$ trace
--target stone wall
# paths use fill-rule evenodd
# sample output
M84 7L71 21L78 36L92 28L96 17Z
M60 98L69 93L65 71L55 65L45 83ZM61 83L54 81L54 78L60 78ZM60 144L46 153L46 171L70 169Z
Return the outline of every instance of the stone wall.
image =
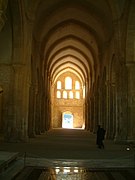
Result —
M59 99L55 101L53 121L53 127L56 128L61 128L62 126L62 113L66 111L70 111L72 114L74 118L73 125L74 128L81 128L83 125L84 118L83 115L83 108L82 104L83 106L82 100L77 100L75 99L71 100L67 99L67 100L60 99L59 101Z

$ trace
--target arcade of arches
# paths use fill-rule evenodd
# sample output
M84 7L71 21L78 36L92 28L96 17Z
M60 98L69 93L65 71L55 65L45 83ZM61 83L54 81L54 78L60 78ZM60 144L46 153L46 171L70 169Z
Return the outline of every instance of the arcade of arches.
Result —
M81 128L89 131L95 133L97 125L100 124L106 129L106 138L122 143L135 141L135 20L135 0L129 0L68 0L1 0L0 3L0 103L0 132L6 141L11 142L15 142L26 141L30 138L45 132L53 128Z

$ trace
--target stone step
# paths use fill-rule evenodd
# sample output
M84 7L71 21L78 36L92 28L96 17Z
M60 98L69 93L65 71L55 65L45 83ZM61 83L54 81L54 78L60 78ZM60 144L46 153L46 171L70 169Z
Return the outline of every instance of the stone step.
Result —
M20 172L22 173L17 174L14 179L17 180L21 180L28 179L33 170L33 167L24 167L22 171Z
M11 165L7 167L7 169L0 174L0 180L9 180L13 179L16 175L22 171L24 167L24 160L22 159L15 159L17 160L13 160L15 161L11 163L13 164L9 164Z
M10 152L0 151L0 173L4 172L12 163L12 162L16 161L17 157L18 159L19 153L17 152Z

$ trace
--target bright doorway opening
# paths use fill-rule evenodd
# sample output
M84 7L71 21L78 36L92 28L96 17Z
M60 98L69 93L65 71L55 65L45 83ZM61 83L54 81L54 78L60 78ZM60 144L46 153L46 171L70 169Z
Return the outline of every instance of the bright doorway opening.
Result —
M73 127L73 115L72 114L68 112L64 112L62 115L62 128L67 128L72 129Z

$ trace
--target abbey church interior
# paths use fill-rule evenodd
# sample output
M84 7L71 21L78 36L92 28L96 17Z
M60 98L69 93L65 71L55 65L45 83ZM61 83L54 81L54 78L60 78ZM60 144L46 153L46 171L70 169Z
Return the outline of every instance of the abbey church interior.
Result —
M135 142L135 0L29 0L1 0L0 3L0 133L3 137L5 142L27 142L29 138L34 137L55 128L83 129L95 134L98 124L106 129L106 138L119 143Z

